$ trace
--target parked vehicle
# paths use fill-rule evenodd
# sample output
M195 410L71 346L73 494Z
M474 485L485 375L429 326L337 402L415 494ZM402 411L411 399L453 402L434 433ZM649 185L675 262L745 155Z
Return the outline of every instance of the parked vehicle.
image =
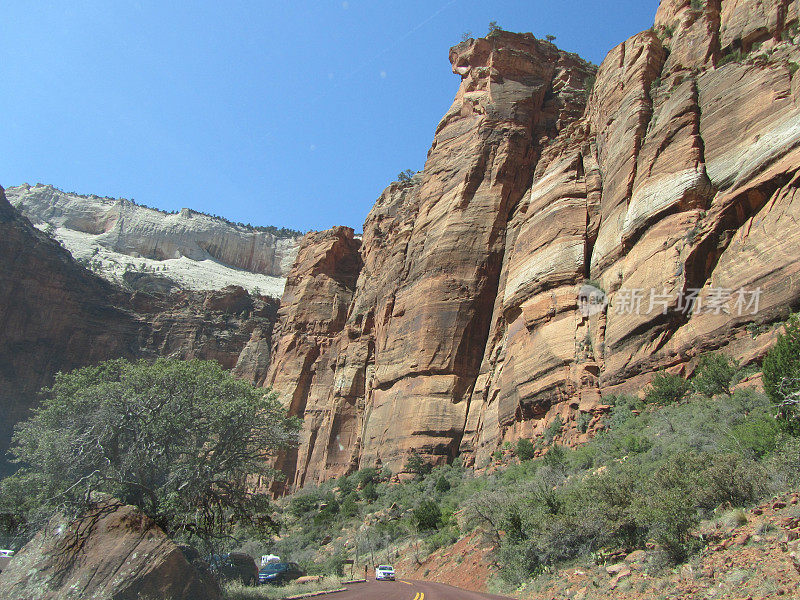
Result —
M289 562L273 562L265 565L258 573L258 579L260 584L269 584L282 585L306 575L305 571L302 570L297 563Z
M378 581L382 580L395 581L395 571L391 565L380 565L376 567L375 578Z
M13 550L0 550L0 573L7 568L11 561L15 553Z
M245 585L255 585L258 583L259 571L256 563L253 557L248 554L242 553L231 553L227 554L210 556L207 561L213 571L219 579L239 581Z

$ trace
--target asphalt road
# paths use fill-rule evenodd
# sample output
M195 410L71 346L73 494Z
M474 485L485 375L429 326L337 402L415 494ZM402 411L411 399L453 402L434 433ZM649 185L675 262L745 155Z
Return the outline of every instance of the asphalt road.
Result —
M347 586L347 591L334 594L330 596L331 600L509 600L505 597L468 591L438 583L413 581L401 579L395 582L370 580L365 583L354 584Z

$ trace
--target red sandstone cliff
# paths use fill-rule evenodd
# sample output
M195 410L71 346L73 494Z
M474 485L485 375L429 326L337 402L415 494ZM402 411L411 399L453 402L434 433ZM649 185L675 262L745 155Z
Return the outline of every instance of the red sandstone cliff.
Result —
M409 183L389 186L366 219L361 246L349 230L338 229L306 237L286 287L268 380L305 423L301 449L283 463L291 486L298 487L365 466L384 465L397 472L412 449L439 463L460 454L480 467L504 440L537 436L558 416L565 425L559 441L584 440L602 413L601 393L641 386L656 368L689 368L700 352L721 347L747 361L757 357L771 337L767 328L800 303L798 240L800 145L799 0L709 0L695 10L689 0L663 0L654 27L613 48L601 66L587 104L583 88L594 69L580 60L530 36L504 33L460 44L451 50L452 69L463 79L454 103L437 128L424 170ZM712 307L714 293L762 289L758 315L729 311L678 311L680 298L698 288L703 307ZM578 308L578 289L588 279L607 291L611 305L587 318ZM624 311L630 290L645 290L642 310ZM651 288L664 297L666 310L648 310Z
M117 357L130 358L168 356L184 359L196 358L216 360L237 375L259 385L265 380L272 332L279 302L271 298L249 295L243 288L229 287L218 291L198 292L185 291L170 295L128 294L78 265L64 248L34 227L9 204L0 188L0 333L0 474L8 468L5 457L13 427L38 401L37 391L51 383L55 373Z

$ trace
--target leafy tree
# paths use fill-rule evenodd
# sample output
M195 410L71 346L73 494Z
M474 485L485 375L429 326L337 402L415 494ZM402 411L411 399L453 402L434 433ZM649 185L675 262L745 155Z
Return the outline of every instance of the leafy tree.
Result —
M546 429L543 435L544 439L547 444L550 444L556 436L560 434L563 428L563 421L560 416L561 415L557 415Z
M106 493L141 508L169 534L197 538L208 543L230 535L234 528L264 533L274 528L266 482L279 476L268 464L277 451L295 445L299 423L287 417L276 396L233 377L215 362L160 359L152 363L146 361L130 362L119 359L57 375L52 388L43 390L44 400L28 420L18 425L14 435L12 453L23 468L0 484L2 512L12 515L18 524L37 527L57 509L73 515L84 509L94 492Z
M694 390L706 396L711 397L721 394L731 395L730 387L739 370L739 365L735 360L721 353L704 355L700 358L696 374L693 378L691 383Z
M535 446L530 440L525 438L522 438L517 441L515 452L520 461L525 461L533 459L535 456Z
M765 391L778 408L780 420L793 432L800 432L800 352L800 319L799 315L793 315L785 325L785 331L779 335L775 345L767 354L763 362L762 368Z
M451 485L449 481L442 475L436 480L434 488L437 492L442 493L446 493L451 489Z
M364 500L370 503L378 499L379 495L376 489L376 485L371 481L365 485L361 491L361 495Z
M353 474L358 486L362 488L368 484L373 483L373 484L379 482L381 475L379 470L375 468L369 467L360 470Z
M503 29L498 25L497 21L490 21L488 29L488 35L492 35L500 32Z
M431 472L433 466L428 462L427 462L414 450L407 459L403 471L414 474L419 478L423 477Z
M645 393L645 403L662 406L679 402L684 399L690 390L690 383L678 375L663 372L655 375L651 383L651 388Z
M407 169L399 173L396 180L402 184L410 183L413 177L416 173L412 169Z
M413 512L413 518L420 531L427 531L437 529L441 521L442 514L438 504L430 500L425 500L416 507Z
M548 34L550 35L546 35L545 38L548 42L552 43L557 39L555 35L554 35Z

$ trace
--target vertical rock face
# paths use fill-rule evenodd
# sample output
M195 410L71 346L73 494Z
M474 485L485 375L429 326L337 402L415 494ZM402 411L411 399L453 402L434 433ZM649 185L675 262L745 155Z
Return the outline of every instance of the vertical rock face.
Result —
M335 450L340 447L339 461L349 461L345 454L357 443L352 421L342 424L342 420L355 416L356 408L348 400L355 401L357 394L345 399L337 399L339 404L336 408L330 406L330 392L335 386L336 359L342 340L338 339L346 323L348 307L351 303L362 261L359 251L360 244L350 228L338 227L328 231L308 234L302 241L295 266L289 275L279 315L280 323L275 333L273 357L266 383L286 401L291 415L304 415L304 424L299 451L294 451L283 457L281 467L293 478L298 464L308 467L315 453L319 453L318 438L321 425L335 414L338 420L335 438L327 441ZM297 485L305 484L305 469L297 481Z
M473 387L482 361L503 262L508 220L529 186L542 146L584 110L584 82L594 71L589 64L531 36L505 33L465 42L451 50L450 61L462 81L454 103L437 128L424 171L407 183L392 185L383 195L364 223L363 264L354 287L326 275L332 267L319 257L329 257L341 238L339 232L307 239L288 282L281 310L281 336L275 344L271 384L288 402L292 413L305 416L305 431L298 458L285 467L296 487L367 464L388 465L396 471L410 450L421 450L435 461L447 461L458 453ZM292 317L296 306L315 307L311 315ZM349 264L360 266L354 255Z
M70 369L114 356L134 357L137 349L138 324L131 314L119 309L114 301L115 292L112 286L90 274L74 262L68 252L57 243L35 229L13 209L0 189L0 331L0 469L6 465L5 455L14 424L24 417L37 400L36 394L41 387L49 384L57 371Z
M763 14L786 14L787 3L708 1L698 10L688 1L662 1L654 30L637 35L611 51L601 67L584 118L551 146L539 165L520 220L516 241L506 258L507 275L501 311L496 311L499 334L487 351L483 369L486 383L476 388L462 451L480 467L502 440L541 435L557 418L563 425L560 442L582 441L604 409L600 393L639 389L655 369L690 366L699 353L721 347L738 358L753 359L766 342L752 339L744 327L779 320L800 300L800 285L793 283L800 261L795 250L799 241L788 221L796 211L798 155L798 85L790 75L790 62L799 60L795 18L762 19ZM598 314L586 316L576 307L576 288L588 278L607 292L611 304ZM737 292L761 289L759 313L736 311ZM679 302L695 292L701 300L693 311L682 311ZM753 48L757 40L764 41L763 54L731 55L735 49ZM731 298L725 309L714 308L714 295L723 292ZM642 290L641 306L626 306L635 290ZM666 306L649 303L660 295Z
M800 204L800 101L799 0L661 0L654 27L615 47L600 67L587 104L583 84L594 72L587 63L528 36L504 33L458 45L451 50L452 69L463 79L454 103L437 128L424 170L409 182L392 184L382 195L365 221L362 248L347 244L348 252L330 253L340 235L335 231L307 238L282 307L270 379L305 425L300 453L284 462L291 489L365 466L387 466L397 473L412 450L437 463L461 454L468 463L482 468L502 442L556 431L560 444L585 441L606 409L602 394L641 388L657 369L690 370L700 353L719 348L743 360L755 360L772 339L771 326L800 304L800 240L795 225ZM342 256L349 268L359 265L363 261L354 288L330 276L312 290L301 283L319 281L319 256ZM588 281L603 290L609 303L588 315L578 305L578 290ZM685 309L691 296L699 298L692 310ZM326 274L337 267L324 260Z
M182 359L214 360L237 376L258 385L264 384L268 368L273 327L276 321L279 303L275 298L254 296L236 285L214 291L183 291L167 295L134 294L129 303L139 323L138 354L142 356L158 356Z
M6 453L13 428L38 401L38 391L51 383L55 373L117 357L130 358L167 356L184 359L214 359L238 376L257 384L264 382L269 361L272 329L277 317L278 301L271 298L251 295L237 286L216 291L196 292L184 291L169 295L137 293L129 295L78 265L64 248L34 227L9 204L0 187L0 361L0 474L7 471Z

